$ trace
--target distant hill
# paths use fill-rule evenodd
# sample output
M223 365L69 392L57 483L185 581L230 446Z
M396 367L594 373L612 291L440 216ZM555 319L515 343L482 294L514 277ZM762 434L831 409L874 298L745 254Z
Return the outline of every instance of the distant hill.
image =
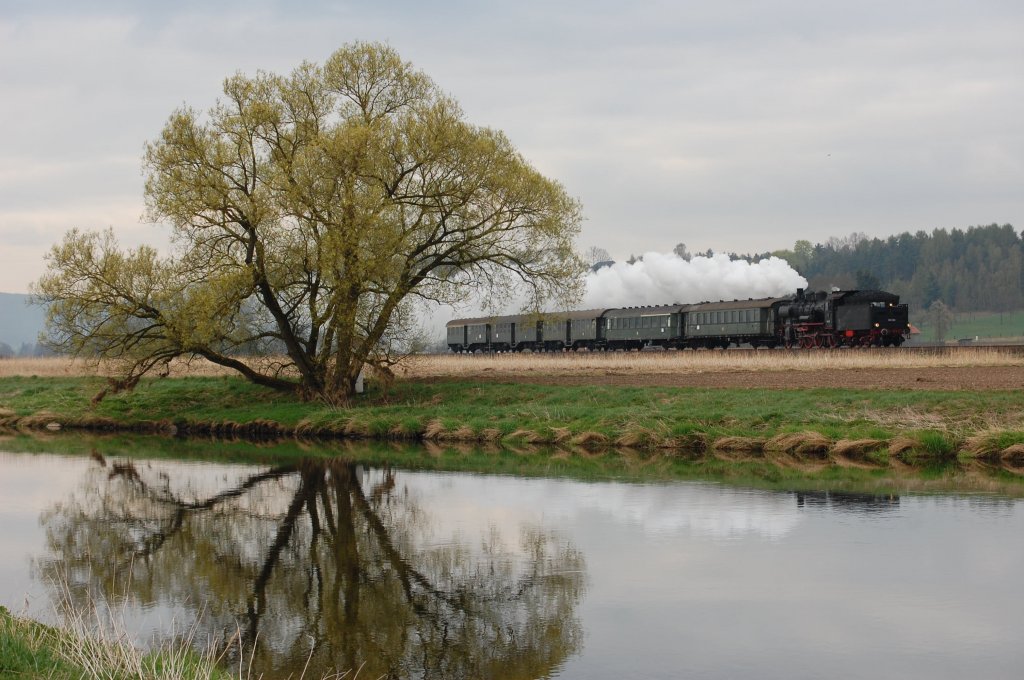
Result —
M0 342L5 343L16 351L25 343L35 345L44 327L45 312L41 306L28 304L31 296L19 294L0 293Z

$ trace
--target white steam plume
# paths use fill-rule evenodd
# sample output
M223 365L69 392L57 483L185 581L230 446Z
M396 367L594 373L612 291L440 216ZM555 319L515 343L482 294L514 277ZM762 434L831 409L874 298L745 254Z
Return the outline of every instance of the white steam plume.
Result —
M806 288L808 282L784 260L774 257L751 264L742 260L730 260L727 255L699 256L687 261L674 254L649 252L633 264L619 262L587 275L583 308L606 308L630 306L772 297L794 294L797 288Z

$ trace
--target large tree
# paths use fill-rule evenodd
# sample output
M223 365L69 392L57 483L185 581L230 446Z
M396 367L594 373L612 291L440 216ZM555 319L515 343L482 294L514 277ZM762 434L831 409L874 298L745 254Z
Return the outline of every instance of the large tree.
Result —
M571 248L581 220L580 206L560 185L537 172L499 131L468 124L456 102L387 45L357 43L340 49L322 65L304 63L287 76L264 73L226 78L223 99L204 116L187 107L173 113L158 139L147 145L144 160L145 190L149 219L172 228L174 253L166 258L147 246L124 252L112 235L72 231L48 254L48 271L35 290L48 305L50 342L65 352L124 360L123 387L175 358L198 356L235 369L258 384L336 401L350 397L363 364L385 368L395 361L413 325L416 301L456 302L475 289L493 300L525 287L532 307L570 300L578 293L583 264ZM280 355L277 361L246 359L270 350Z

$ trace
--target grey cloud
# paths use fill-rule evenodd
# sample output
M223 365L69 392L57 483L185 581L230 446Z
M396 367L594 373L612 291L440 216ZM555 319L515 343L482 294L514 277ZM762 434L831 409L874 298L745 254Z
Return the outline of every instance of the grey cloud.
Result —
M139 193L141 181L121 159L137 159L174 108L185 103L202 110L214 103L224 77L236 71L288 71L304 59L321 61L343 43L357 39L387 41L461 101L470 121L502 129L536 166L583 200L587 218L580 246L602 245L621 258L634 251L667 249L680 240L699 250L757 252L791 246L798 237L818 241L857 230L881 236L900 231L996 222L1024 225L1024 140L1017 130L1024 110L1024 8L1010 2L809 3L792 1L766 3L520 3L503 5L395 3L368 8L354 4L259 2L212 8L207 4L144 6L128 2L50 5L46 11L26 2L0 11L0 119L13 133L0 154L0 171L28 158L30 167L65 167L67 181L59 185L30 171L0 188L0 235L12 228L4 214L46 201L52 215L62 202ZM0 276L0 289L21 290L41 267L28 265Z

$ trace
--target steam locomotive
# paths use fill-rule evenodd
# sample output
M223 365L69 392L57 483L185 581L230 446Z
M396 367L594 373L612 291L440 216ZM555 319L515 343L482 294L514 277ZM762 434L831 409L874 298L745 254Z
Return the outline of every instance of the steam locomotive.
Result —
M503 351L626 350L660 347L667 349L727 348L731 346L806 348L861 347L899 347L909 333L908 306L900 303L898 295L882 291L866 290L806 292L798 288L796 295L786 297L573 311L568 312L457 319L447 323L447 344L452 352Z

